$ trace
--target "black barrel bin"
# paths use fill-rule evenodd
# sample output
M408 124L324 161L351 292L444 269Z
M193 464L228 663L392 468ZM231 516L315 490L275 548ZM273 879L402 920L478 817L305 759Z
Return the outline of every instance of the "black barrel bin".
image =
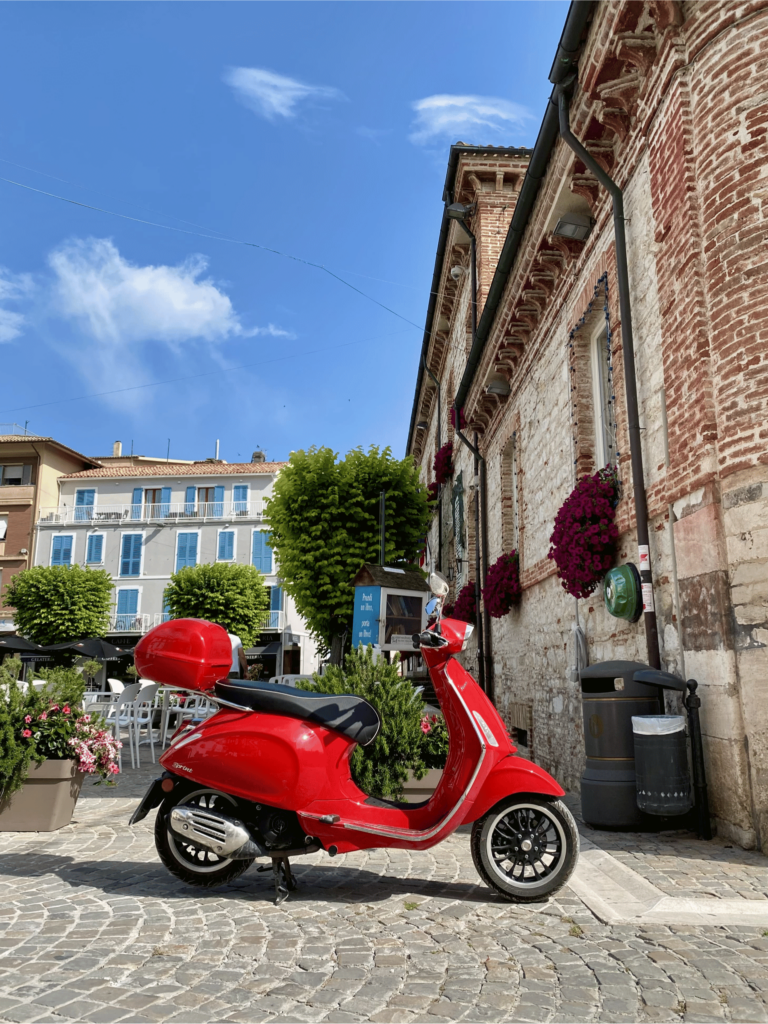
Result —
M582 670L580 674L583 708L586 766L581 782L582 815L585 822L597 828L631 828L644 822L643 815L637 804L635 757L632 716L660 714L659 687L633 681L634 672L648 669L648 665L627 661L610 661L596 664Z
M685 720L684 716L670 715L640 715L632 718L636 767L637 803L640 810L650 814L671 817L687 813L693 806L688 760Z

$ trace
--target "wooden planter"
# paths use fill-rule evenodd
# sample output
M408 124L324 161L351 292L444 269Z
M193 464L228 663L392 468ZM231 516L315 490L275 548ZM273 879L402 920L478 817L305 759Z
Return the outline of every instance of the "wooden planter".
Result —
M443 773L443 769L430 769L425 777L419 780L414 779L411 773L409 773L409 779L404 785L404 794L405 800L409 803L417 803L430 799L440 780Z
M47 760L40 765L31 763L29 774L21 790L0 801L0 832L17 831L29 831L44 832L56 830L70 823L85 775L77 770L74 760Z

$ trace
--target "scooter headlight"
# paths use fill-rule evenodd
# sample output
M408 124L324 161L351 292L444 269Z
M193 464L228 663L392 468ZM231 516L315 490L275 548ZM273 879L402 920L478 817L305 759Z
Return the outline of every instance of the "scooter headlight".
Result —
M475 628L474 625L468 623L465 627L464 639L461 650L463 651L467 648L468 642L473 633Z

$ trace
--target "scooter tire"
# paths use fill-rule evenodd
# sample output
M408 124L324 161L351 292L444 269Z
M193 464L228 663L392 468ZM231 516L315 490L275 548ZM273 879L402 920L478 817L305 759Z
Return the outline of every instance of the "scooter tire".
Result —
M174 836L167 823L167 816L178 801L166 801L159 807L155 822L154 832L156 849L162 863L171 874L188 884L202 888L212 888L229 883L244 873L253 863L255 858L240 860L226 859L218 869L208 865L198 871L184 862L175 843Z
M567 807L559 800L550 800L537 795L517 794L500 800L488 813L474 823L471 838L471 851L476 870L489 887L508 901L522 903L539 902L554 894L566 884L576 866L579 850L579 836L575 821ZM532 843L530 853L523 854L523 841ZM523 834L526 821L530 825L529 834ZM546 846L541 845L542 837L546 837ZM535 865L541 869L542 875L538 875Z

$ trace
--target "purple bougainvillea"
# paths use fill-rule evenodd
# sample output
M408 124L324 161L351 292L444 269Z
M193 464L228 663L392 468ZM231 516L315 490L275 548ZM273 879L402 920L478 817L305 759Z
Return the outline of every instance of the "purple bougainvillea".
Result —
M591 594L613 562L619 533L614 521L619 494L619 481L614 468L607 467L592 476L582 477L557 514L548 557L554 561L564 589L574 597L585 598Z
M486 574L483 596L485 607L491 617L500 618L507 614L515 603L519 601L521 594L519 567L519 557L516 550L503 555L489 568Z
M435 481L427 485L428 498L429 502L435 502L438 500L439 488L439 484Z
M474 583L469 582L461 590L454 604L446 604L443 608L443 615L446 617L456 619L474 624L476 623L475 590Z
M462 408L459 412L459 429L462 430L466 427L466 419ZM451 406L450 415L450 423L452 427L456 427L456 422L455 408Z
M452 461L453 447L452 442L446 442L437 452L434 459L433 467L435 474L437 485L445 484L453 474L453 465Z

